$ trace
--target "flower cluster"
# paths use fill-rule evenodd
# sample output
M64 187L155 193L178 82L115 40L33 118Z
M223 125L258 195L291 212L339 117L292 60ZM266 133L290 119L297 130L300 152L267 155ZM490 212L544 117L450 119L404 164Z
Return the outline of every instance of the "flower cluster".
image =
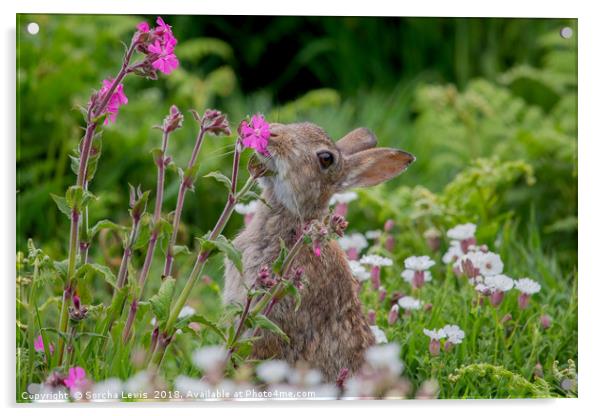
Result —
M177 40L173 34L171 26L165 23L161 16L156 19L157 26L152 30L147 22L142 22L137 25L138 30L135 36L138 51L142 53L146 54L146 60L139 68L143 75L156 78L155 70L168 74L179 67L179 61L174 52Z
M100 102L104 101L108 95L109 96L105 112L107 116L104 121L104 125L115 122L120 107L128 103L128 99L124 92L123 84L121 82L113 89L114 80L110 78L102 81L102 86L95 99Z
M521 292L518 301L520 309L527 308L530 296L540 291L541 287L538 283L528 278L523 278L516 281L504 274L504 263L499 255L491 251L484 245L478 246L475 236L476 225L468 223L457 226L449 230L447 234L452 239L450 247L443 257L443 263L453 263L454 272L458 275L465 275L474 286L478 294L489 298L491 305L495 307L499 306L505 297L505 293L515 288Z
M451 350L453 346L462 343L465 336L464 330L463 332L458 325L445 325L443 328L430 330L426 328L422 332L430 338L429 349L430 355L436 356L440 354L441 346L441 341L445 339L444 349L446 352Z

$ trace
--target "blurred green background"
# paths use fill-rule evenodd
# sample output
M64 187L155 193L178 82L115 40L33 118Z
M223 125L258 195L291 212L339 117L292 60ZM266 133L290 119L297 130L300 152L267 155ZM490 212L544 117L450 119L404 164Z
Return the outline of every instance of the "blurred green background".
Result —
M350 213L352 228L363 230L377 228L388 215L415 223L428 216L425 227L433 220L440 203L466 209L446 214L450 224L459 221L486 221L495 228L511 217L519 236L528 224L539 228L544 248L552 251L569 271L576 265L577 207L577 20L564 19L517 19L193 16L164 16L179 40L176 50L182 68L156 82L129 76L124 87L130 101L120 112L116 124L104 129L103 154L91 191L100 197L91 210L91 224L104 217L127 225L127 183L138 184L154 192L156 172L149 151L159 144L160 132L151 128L160 123L172 103L183 109L213 107L227 112L233 125L250 112L262 111L270 121L289 122L307 120L321 125L335 140L357 126L367 126L377 134L380 145L402 148L415 154L418 160L407 172L383 188L363 192L359 209ZM28 237L57 259L65 255L68 221L56 208L49 193L62 194L74 181L68 156L82 135L82 118L77 106L85 106L90 93L119 69L123 48L119 42L128 42L136 24L143 19L153 23L155 16L18 15L17 63L17 187L17 250L25 250ZM192 246L193 236L202 234L213 225L226 200L221 185L210 179L200 179L185 206L183 240ZM218 169L229 173L233 138L211 138L204 142L202 174ZM198 127L188 114L183 129L174 134L170 147L178 166L186 164ZM488 181L498 181L479 211L471 211L471 199L479 197L467 192L471 180ZM165 212L174 208L178 185L177 172L170 171L166 189ZM119 257L119 240L93 246L92 256ZM230 223L225 235L232 235L243 223L238 215ZM31 20L41 25L35 37L25 30ZM504 162L517 162L514 173L495 167ZM571 39L561 38L560 29L568 26L574 30ZM464 185L447 185L463 170ZM487 157L491 163L473 165L479 157ZM496 186L500 181L506 184L503 191Z

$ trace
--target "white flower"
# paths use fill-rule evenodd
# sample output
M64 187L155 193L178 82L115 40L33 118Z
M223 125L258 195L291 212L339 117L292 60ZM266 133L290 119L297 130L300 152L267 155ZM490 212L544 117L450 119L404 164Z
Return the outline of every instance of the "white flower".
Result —
M360 260L360 264L367 264L369 265L378 267L391 266L393 263L391 259L377 255L364 255Z
M428 256L412 256L405 259L404 264L406 269L410 269L416 271L426 271L436 263Z
M258 365L256 369L256 373L259 378L264 381L270 384L278 383L284 380L290 370L288 363L282 360L267 360Z
M146 371L140 371L129 378L124 384L124 391L132 393L150 392L153 388L152 382L149 373Z
M414 278L415 272L414 270L406 269L401 273L401 277L408 283L412 283ZM432 280L432 275L430 271L425 271L424 274L424 281L427 282Z
M348 262L352 273L360 282L370 279L370 272L369 272L357 261L353 260L349 260Z
M343 204L347 204L357 199L358 197L357 193L355 192L343 192L345 193L340 193L334 194L331 198L329 202L329 205Z
M380 230L370 230L365 233L366 238L371 240L375 240L380 238L382 234L382 231Z
M464 224L458 225L447 231L447 236L452 239L457 240L464 240L475 237L476 225L471 223Z
M481 282L474 282L476 283L475 288L475 290L484 295L489 296L491 293L491 288L487 285Z
M514 284L517 289L522 293L530 295L537 293L541 290L540 284L533 280L528 278L522 278L515 281Z
M234 206L234 210L238 213L242 215L245 215L255 213L257 209L259 206L259 201L257 200L252 200L247 204L239 203Z
M421 301L410 296L404 296L398 300L398 305L405 310L415 310L420 309L422 305Z
M480 274L484 276L498 275L502 273L504 265L499 255L493 252L472 251L467 254L459 258L453 266L464 272L462 265L462 260L470 260L473 266L478 269Z
M365 248L368 247L368 243L366 239L363 234L359 233L352 233L352 234L344 236L338 239L339 244L344 251L354 248L359 252Z
M489 287L493 291L500 291L505 292L513 288L514 284L514 280L507 276L502 274L496 275L484 276L484 284Z
M295 369L288 374L288 382L296 386L314 386L319 384L322 380L322 374L319 370L315 369Z
M464 339L465 335L464 331L460 329L461 328L457 325L445 325L442 329L442 330L445 334L447 337L448 341L454 344L458 344L462 343L463 338Z
M312 387L312 389L315 395L314 399L321 400L336 400L339 394L339 390L337 386L333 384L320 384L320 385Z
M184 398L189 399L194 397L199 399L206 398L211 390L215 390L212 385L198 378L194 378L183 375L178 375L174 381L175 390L179 392Z
M451 244L447 251L443 256L442 259L443 263L448 264L454 262L464 254L461 248L460 242L456 240L452 240L450 244Z
M118 378L111 378L95 383L92 387L92 401L100 402L111 401L116 401L121 398L121 394L123 390L123 385L122 381Z
M432 330L424 328L423 333L428 336L431 340L439 340L444 338L447 336L445 331L442 329L434 329Z
M403 370L404 366L399 357L400 349L399 345L395 343L387 343L385 344L372 346L366 350L365 355L366 362L375 370L389 370L392 374L399 375Z
M227 357L227 352L223 346L207 346L196 350L193 353L191 359L194 365L198 368L204 371L208 371L217 368L221 367L224 363Z
M185 305L181 310L179 314L178 313L178 318L185 318L193 315L196 313L195 309L187 305Z
M385 334L383 330L381 330L378 326L374 325L373 326L369 326L375 338L377 344L381 344L389 342L388 341Z

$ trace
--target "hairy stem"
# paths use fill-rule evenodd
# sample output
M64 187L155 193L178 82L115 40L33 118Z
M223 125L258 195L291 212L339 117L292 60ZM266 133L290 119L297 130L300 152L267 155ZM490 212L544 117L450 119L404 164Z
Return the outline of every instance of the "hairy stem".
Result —
M130 61L136 46L136 42L132 41L123 59L122 66L117 76L113 81L107 93L103 98L99 105L94 104L88 108L87 124L80 152L79 167L76 181L76 185L82 187L87 186L87 181L86 179L90 152L97 124L96 118L104 112L111 96L119 84L127 74ZM71 215L70 238L68 258L68 267L58 325L59 336L58 337L56 360L55 364L61 366L63 359L65 344L61 334L66 332L68 325L68 307L74 287L73 277L75 273L77 252L78 248L78 237L80 213L73 209ZM87 257L87 247L84 255Z
M161 152L161 156L157 161L157 185L155 205L153 219L153 229L150 238L143 266L138 278L138 287L139 293L135 295L135 299L133 300L130 308L126 326L124 330L122 339L125 344L129 341L133 324L137 310L137 304L142 295L147 278L151 267L160 229L161 212L162 208L165 176L166 158L167 145L169 137L169 133L166 129L163 133Z
M242 143L238 138L235 148L231 181L232 185L230 194L222 212L217 222L207 240L214 240L220 235L231 216L235 205L239 199L243 197L252 187L256 183L256 178L250 177L240 191L236 192L236 186L238 177L240 158L240 153L242 150ZM197 256L195 264L182 291L176 301L170 312L164 333L166 339L170 339L178 316L185 304L193 288L197 282L211 253L210 250L201 249ZM149 366L158 368L162 360L167 344L163 348L159 344L153 353Z
M180 184L174 216L172 224L172 234L169 241L165 263L164 265L163 276L170 276L172 272L174 255L173 248L176 243L178 230L180 223L183 208L187 191L192 187L192 182L193 178L183 176ZM198 157L205 133L205 129L201 127L197 136L191 157L187 166L189 170L195 165Z

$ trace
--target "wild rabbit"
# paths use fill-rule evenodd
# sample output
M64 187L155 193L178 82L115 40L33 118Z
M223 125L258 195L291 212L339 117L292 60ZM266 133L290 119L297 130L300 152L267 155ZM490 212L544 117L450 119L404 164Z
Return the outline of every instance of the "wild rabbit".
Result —
M372 186L393 178L407 168L416 159L410 154L396 149L376 148L376 137L366 128L355 129L334 144L323 129L311 123L272 124L268 148L271 157L261 158L264 166L272 175L260 178L264 198L270 206L261 203L251 221L234 241L234 246L242 252L244 277L226 260L224 299L225 304L236 302L244 303L247 288L255 281L262 266L271 264L278 257L281 239L290 247L294 244L299 228L310 219L323 219L328 213L328 203L333 194L350 188ZM273 333L262 331L262 338L254 344L253 356L262 359L272 358L285 360L292 364L301 361L322 371L325 380L333 382L341 369L345 367L352 373L359 369L363 363L364 351L376 342L364 314L356 290L358 283L352 274L345 254L336 241L332 240L323 245L321 254L318 258L309 246L304 246L293 264L302 267L307 284L301 289L301 304L296 313L294 300L289 295L275 305L269 316L290 338L289 344Z

